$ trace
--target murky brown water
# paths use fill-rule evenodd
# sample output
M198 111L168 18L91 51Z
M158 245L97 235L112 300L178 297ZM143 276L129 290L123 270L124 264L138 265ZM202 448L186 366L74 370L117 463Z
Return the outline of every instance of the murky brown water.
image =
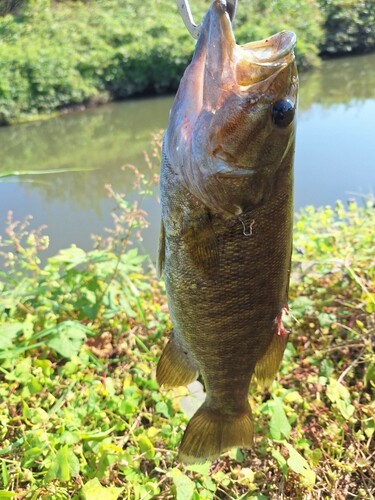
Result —
M110 224L110 209L113 205L106 195L105 184L111 183L116 191L127 193L132 200L136 198L131 172L120 168L127 163L133 163L148 176L152 175L146 165L143 152L150 149L151 134L166 126L172 96L117 103L47 121L0 129L0 174L17 171L25 175L0 178L0 234L2 234L7 211L12 210L17 220L32 213L35 227L46 223L51 242L49 255L73 243L87 249L91 247L91 233L103 234L103 228ZM334 203L338 199L346 200L355 193L366 194L375 192L375 54L325 61L320 70L302 76L296 158L296 209L309 203L317 206ZM149 213L150 227L144 234L144 250L154 257L156 253L159 225L159 208L156 199L147 198L144 207Z

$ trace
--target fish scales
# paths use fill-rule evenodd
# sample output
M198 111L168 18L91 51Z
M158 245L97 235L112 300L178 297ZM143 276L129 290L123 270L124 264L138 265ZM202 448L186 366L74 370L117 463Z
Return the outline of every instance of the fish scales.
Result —
M253 59L249 63L249 84L244 88L244 64L241 60L241 86L236 79L239 61L229 19L223 1L214 0L205 18L193 60L182 80L172 111L163 146L161 177L162 222L159 263L165 279L170 314L174 330L158 364L157 379L161 386L170 387L188 384L201 375L206 389L206 400L189 423L180 446L180 459L189 463L212 459L234 446L249 448L252 442L253 424L248 398L249 385L254 372L260 382L270 382L277 371L286 343L281 317L287 301L292 240L293 196L294 114L298 84L292 51L294 43L293 34L281 33L250 47L253 52L259 49L255 67L259 73L258 65L261 57L270 59L269 43L274 43L274 66L265 63L263 79L256 75L256 83L252 82ZM280 106L288 119L280 124L273 118ZM294 106L292 120L289 115L291 102Z

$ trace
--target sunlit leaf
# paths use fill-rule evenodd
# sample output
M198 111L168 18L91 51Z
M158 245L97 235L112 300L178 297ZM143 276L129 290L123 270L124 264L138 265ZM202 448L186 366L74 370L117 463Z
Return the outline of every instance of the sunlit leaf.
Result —
M176 491L176 500L191 500L195 489L195 485L193 481L184 474L178 469L175 468L170 471L168 475L172 478Z
M306 486L313 487L315 483L316 478L316 474L310 467L308 463L302 455L289 443L285 443L285 447L289 450L289 457L287 461L288 467L295 472L303 476L305 480Z
M117 500L122 492L124 488L110 487L103 487L98 479L94 478L86 483L83 487L81 491L85 500Z
M0 349L9 349L13 344L12 340L20 333L23 331L23 323L18 322L16 323L6 323L1 325L0 332Z
M209 461L206 462L202 464L197 464L186 466L186 470L198 473L204 476L208 475L211 466L211 462Z
M57 353L66 358L71 358L76 355L77 355L86 338L86 329L78 322L74 321L70 321L59 325L55 328L55 334L47 341L50 348L54 349Z
M46 481L58 480L61 481L69 481L72 477L76 477L79 473L79 461L75 454L67 446L63 446L57 453L53 460L51 465L46 475Z
M138 440L138 444L141 452L145 457L145 458L150 460L154 457L155 453L154 447L152 443L149 438L145 436L141 436Z
M274 403L272 407L272 415L270 423L270 433L272 438L278 440L282 439L283 437L288 438L291 430L291 426L284 411L283 402L281 398L274 398Z

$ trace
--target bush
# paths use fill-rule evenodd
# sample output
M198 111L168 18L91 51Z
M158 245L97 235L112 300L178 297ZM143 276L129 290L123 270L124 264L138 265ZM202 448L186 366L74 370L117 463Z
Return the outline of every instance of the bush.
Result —
M41 113L49 113L64 106L92 101L123 98L139 94L160 93L175 90L194 49L194 44L183 24L175 6L168 0L141 2L134 0L103 0L96 2L53 2L49 0L35 0L21 3L17 15L0 16L0 124L10 123ZM320 13L314 0L293 1L286 4L280 1L274 2L271 9L263 2L248 8L240 3L236 28L239 41L244 42L287 28L295 30L298 36L297 57L301 67L308 67L316 62L317 48L322 38ZM207 7L206 1L198 0L193 5L203 13Z
M324 27L325 31L325 39L321 46L322 53L332 55L365 52L375 49L375 2L372 0L320 0L321 7L324 15L325 21Z

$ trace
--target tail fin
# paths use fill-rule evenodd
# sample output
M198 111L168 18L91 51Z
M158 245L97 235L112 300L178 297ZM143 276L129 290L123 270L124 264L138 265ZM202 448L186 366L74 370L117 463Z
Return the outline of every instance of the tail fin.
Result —
M185 351L178 343L173 333L162 353L161 357L157 366L156 375L158 384L167 388L185 386L197 379L198 375L198 371L187 351Z
M281 362L288 339L287 335L275 333L269 346L265 354L260 358L256 364L254 374L259 384L266 386L271 384L275 377Z
M179 453L179 459L183 462L187 464L197 463L215 459L222 453L236 447L247 448L251 448L253 437L253 421L250 406L243 413L236 415L231 415L220 413L216 410L212 409L205 402L192 418L187 427L180 446Z

